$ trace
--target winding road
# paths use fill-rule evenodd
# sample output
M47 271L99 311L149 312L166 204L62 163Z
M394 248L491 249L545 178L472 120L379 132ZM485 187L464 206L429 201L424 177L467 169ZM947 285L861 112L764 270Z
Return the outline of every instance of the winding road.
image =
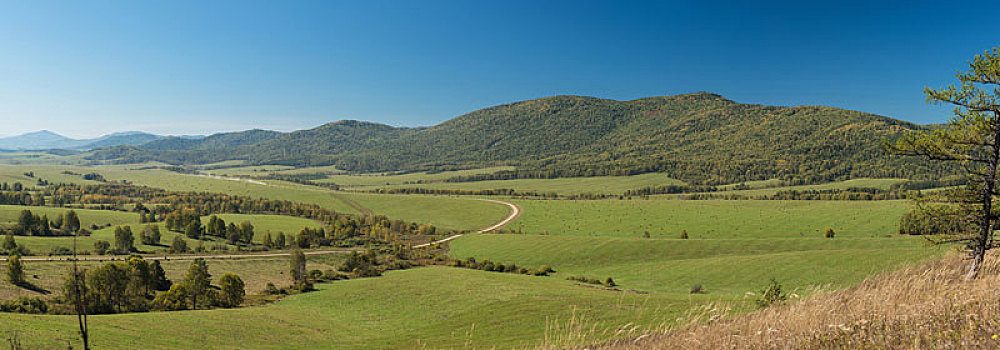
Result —
M522 209L516 204L504 201L487 199L473 199L475 200L484 201L506 205L512 210L508 217L496 224L478 231L476 233L485 233L499 229L503 227L520 216ZM463 236L466 234L457 234L440 240L414 246L414 248L419 248L441 243L446 242Z
M204 259L208 260L231 259L245 259L279 257L289 256L292 252L283 252L281 253L257 253L212 255L140 255L147 260L185 260ZM511 209L511 213L503 220L489 227L477 231L477 233L485 233L500 229L520 216L522 209L516 204L500 200L484 199L468 199L490 202L505 205ZM54 262L63 261L68 262L73 260L71 256L27 256L20 259L27 262L33 261L37 262L41 261ZM129 256L124 255L120 256L78 256L79 261L103 261L126 260ZM333 250L321 250L305 251L304 255L321 255L349 253L355 249L335 249ZM420 248L451 241L466 234L457 234L440 240L414 246L414 248ZM7 257L1 257L0 261L7 261Z

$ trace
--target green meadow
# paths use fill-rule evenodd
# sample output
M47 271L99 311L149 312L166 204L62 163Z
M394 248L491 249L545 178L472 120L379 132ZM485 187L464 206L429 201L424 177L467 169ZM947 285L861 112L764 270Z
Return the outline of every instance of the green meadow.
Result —
M835 230L838 237L878 237L896 234L899 217L913 206L909 201L773 201L675 200L666 199L648 200L626 200L575 201L563 200L511 200L525 209L520 218L506 228L528 233L579 236L627 237L639 238L647 231L654 238L675 238L685 229L691 239L777 238L820 237L824 228L829 227Z
M648 187L675 185L685 185L683 181L671 178L665 174L659 173L650 173L632 176L603 176L547 179L532 179L494 180L467 182L443 182L379 186L381 188L421 188L459 190L480 190L513 189L519 192L533 192L543 194L552 193L567 195L587 193L600 194L621 194L628 190L633 190Z
M539 277L439 267L389 272L383 277L342 281L319 285L319 291L290 297L271 305L227 310L164 312L92 316L89 322L94 348L198 348L210 343L215 348L377 349L394 348L495 348L502 349L530 347L546 336L559 336L556 327L569 325L572 319L584 319L587 325L601 329L630 323L652 327L668 322L693 306L717 299L710 295L636 294L584 287L557 277ZM42 316L0 313L0 326L9 331L17 331L25 347L33 348L66 348L59 339L73 339L76 324L73 316ZM612 332L598 332L578 341L599 341L613 338ZM183 330L184 337L177 337L178 330Z

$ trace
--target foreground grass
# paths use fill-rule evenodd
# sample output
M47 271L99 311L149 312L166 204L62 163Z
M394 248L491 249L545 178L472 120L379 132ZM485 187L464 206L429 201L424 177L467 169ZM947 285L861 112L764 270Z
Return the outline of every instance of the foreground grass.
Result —
M629 322L650 326L660 324L690 308L692 303L703 304L711 300L708 296L641 295L581 287L557 278L516 275L452 268L432 267L388 273L385 277L342 281L319 286L321 291L290 297L272 305L244 309L91 316L90 326L94 348L305 348L361 349L410 348L518 348L538 344L553 323L586 313L595 325L608 326ZM65 338L75 341L75 318L64 316L38 316L0 313L0 329L18 333L25 346L31 348L66 348ZM614 334L596 333L588 337L591 342L611 339Z
M744 316L726 317L723 307L692 314L685 320L689 325L677 325L660 330L634 332L632 340L591 348L622 349L673 349L692 348L747 349L940 349L964 348L993 349L1000 347L1000 304L996 297L996 286L1000 281L1000 262L995 254L991 254L978 279L971 281L961 280L968 263L955 254L940 261L868 279L856 287L819 294L806 300L772 307ZM566 348L561 343L553 342L540 348Z

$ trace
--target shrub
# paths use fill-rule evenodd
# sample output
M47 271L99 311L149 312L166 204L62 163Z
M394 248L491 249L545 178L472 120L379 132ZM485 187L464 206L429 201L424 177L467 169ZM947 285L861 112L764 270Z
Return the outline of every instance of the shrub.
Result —
M613 287L617 286L617 285L614 280L610 277L609 276L603 284L609 287Z
M171 246L169 249L169 253L187 253L188 249L186 241L180 236L176 236L172 242Z
M701 284L694 284L691 288L689 292L691 294L705 294L706 292Z
M49 307L46 301L39 297L21 297L15 300L0 300L0 312L9 312L35 314L44 314L48 312Z
M245 295L245 286L243 280L237 275L227 273L220 278L219 283L221 292L220 292L218 301L221 306L226 307L236 307L243 303Z
M680 239L688 239L689 237L688 232L686 230L682 230L679 236Z
M96 254L99 255L103 255L107 253L110 248L110 242L102 240L98 240L94 242L94 249Z
M823 232L824 237L827 238L834 238L835 234L834 230L831 228L830 227L826 227Z
M269 282L266 286L264 292L264 294L269 295L273 295L286 294L283 290L279 290L273 283Z
M756 302L759 308L765 308L777 303L787 300L787 295L782 291L782 287L776 280L772 278L769 285L764 289L760 291L760 298Z
M70 249L65 247L57 246L58 247L53 247L50 251L49 255L51 256L68 255L72 255L73 251Z

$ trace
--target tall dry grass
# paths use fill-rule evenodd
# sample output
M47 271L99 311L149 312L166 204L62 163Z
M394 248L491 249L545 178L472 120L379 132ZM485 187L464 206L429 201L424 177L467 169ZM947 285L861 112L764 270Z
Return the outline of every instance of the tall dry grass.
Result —
M697 310L674 325L657 330L619 329L617 334L627 339L608 344L592 346L568 346L577 349L937 349L1000 348L1000 253L989 256L979 278L973 281L961 280L968 262L953 254L939 261L871 278L852 288L815 294L807 299L774 306L741 316L729 317L727 308L711 306ZM587 338L583 333L596 331L581 325L562 330L581 333L576 335L551 336L543 348L567 348L565 340Z

